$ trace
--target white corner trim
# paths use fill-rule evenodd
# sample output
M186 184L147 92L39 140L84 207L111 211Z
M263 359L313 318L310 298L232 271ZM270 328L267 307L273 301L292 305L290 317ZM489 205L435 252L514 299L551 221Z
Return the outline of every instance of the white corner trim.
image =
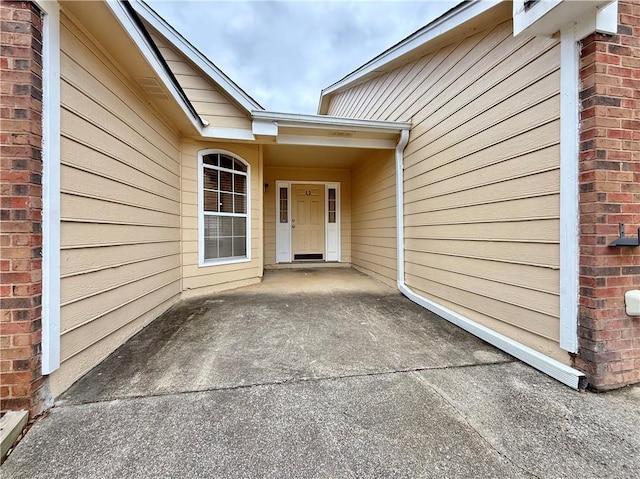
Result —
M192 61L213 80L218 84L240 105L248 112L255 110L261 110L262 107L219 69L205 56L175 30L150 7L142 1L136 0L129 2L135 11Z
M526 363L574 389L584 388L586 384L586 379L583 373L556 360L473 321L414 292L405 284L404 275L404 216L403 153L408 136L403 133L396 151L396 187L397 231L397 281L398 289L409 299L479 338Z
M561 77L560 93L561 97L560 142L560 347L572 353L578 352L577 328L578 316L579 284L579 195L578 187L579 139L579 108L578 101L579 79L579 49L573 24L561 29Z
M43 25L43 81L42 154L43 173L42 180L42 240L42 374L47 375L59 368L60 364L60 33L59 6L57 2L36 0L37 6L44 12Z
M199 133L202 133L203 125L199 116L194 113L176 86L161 62L156 56L155 52L145 37L140 31L138 26L131 17L129 12L121 1L107 1L105 3L126 32L138 47L145 59L177 102L189 120Z

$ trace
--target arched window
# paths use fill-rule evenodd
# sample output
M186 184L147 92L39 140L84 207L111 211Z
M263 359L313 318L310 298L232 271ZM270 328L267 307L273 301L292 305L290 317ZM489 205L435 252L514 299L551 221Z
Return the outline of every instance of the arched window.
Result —
M250 190L249 165L243 160L225 151L207 150L199 153L199 172L198 176L199 190L199 264L203 265L246 260L250 259L250 224L249 220L250 202Z

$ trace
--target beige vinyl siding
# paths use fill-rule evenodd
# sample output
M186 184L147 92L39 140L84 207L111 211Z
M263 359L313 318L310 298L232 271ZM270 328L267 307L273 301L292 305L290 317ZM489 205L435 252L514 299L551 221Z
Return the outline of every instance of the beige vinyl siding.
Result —
M265 215L264 220L264 229L265 265L276 264L276 181L288 181L296 183L313 182L340 182L340 231L341 263L351 263L351 171L346 169L300 168L268 167L265 170L265 183L269 183L269 188L264 194Z
M559 346L559 123L560 53L557 39L513 38L510 20L431 52L417 60L341 93L331 100L329 114L389 120L412 121L410 140L405 152L404 186L405 198L405 282L416 292L467 317L566 363L570 358ZM365 104L355 102L359 91L376 92L376 99Z
M396 199L395 160L393 151L374 153L354 167L352 171L352 265L357 269L368 274L395 288L397 280L396 215Z
M180 290L180 197L179 140L175 133L146 106L111 62L99 52L99 48L68 19L63 16L61 32L61 367L51 375L52 393L56 396L179 298Z
M182 210L183 220L182 241L183 275L183 296L188 297L216 292L256 283L261 280L263 272L263 254L262 231L263 227L262 202L263 181L261 148L257 145L246 145L200 142L185 140L182 145ZM251 231L251 260L229 264L198 266L198 152L208 149L216 149L230 152L245 160L250 166L251 203L250 207Z
M193 63L158 34L153 34L152 37L162 55L184 92L196 111L201 117L209 122L212 127L251 129L251 121L247 113L236 105L218 86L206 77Z

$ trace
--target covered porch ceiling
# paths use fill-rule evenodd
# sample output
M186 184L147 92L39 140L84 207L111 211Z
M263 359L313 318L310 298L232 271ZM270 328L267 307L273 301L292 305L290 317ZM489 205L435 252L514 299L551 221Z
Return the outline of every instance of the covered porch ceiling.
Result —
M377 150L394 150L399 142L401 132L409 128L411 123L353 119L313 115L302 115L259 111L253 111L253 133L257 141L264 145L264 158L266 167L350 168L360 160Z
M349 169L362 159L376 150L362 148L346 147L335 147L304 145L289 145L269 144L264 146L264 161L265 167L284 167L291 168L295 167L306 168L327 168L334 169L345 168Z

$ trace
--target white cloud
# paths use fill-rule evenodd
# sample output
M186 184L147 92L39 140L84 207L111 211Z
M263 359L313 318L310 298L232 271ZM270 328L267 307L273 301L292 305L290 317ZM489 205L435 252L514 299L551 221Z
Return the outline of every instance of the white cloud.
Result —
M149 4L178 31L251 96L269 110L299 113L315 113L321 89L328 86L431 21L457 2L449 1L299 1L295 2L275 1L182 1L148 0Z

